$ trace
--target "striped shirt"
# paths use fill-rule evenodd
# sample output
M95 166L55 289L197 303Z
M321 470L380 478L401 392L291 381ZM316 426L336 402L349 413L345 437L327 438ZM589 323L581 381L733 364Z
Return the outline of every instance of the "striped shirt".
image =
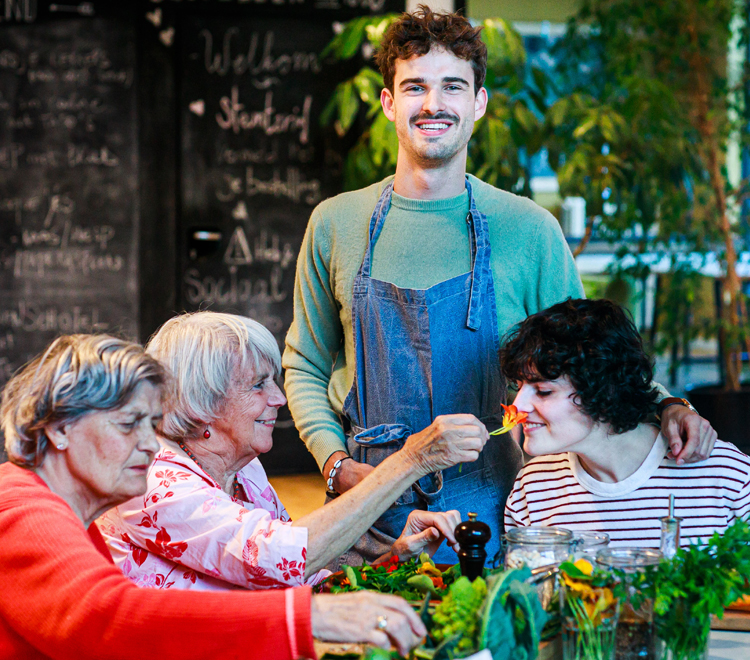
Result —
M650 453L636 472L624 480L616 483L605 483L594 479L585 471L574 453L547 455L534 458L520 472L506 503L505 528L533 525L564 527L573 530L589 530L609 533L611 546L660 547L660 518L668 515L668 501L670 492L675 494L675 515L681 518L681 545L708 538L716 531L722 533L737 517L745 517L750 511L750 458L738 450L733 444L718 440L710 457L703 462L679 465L667 456L668 445L660 433Z

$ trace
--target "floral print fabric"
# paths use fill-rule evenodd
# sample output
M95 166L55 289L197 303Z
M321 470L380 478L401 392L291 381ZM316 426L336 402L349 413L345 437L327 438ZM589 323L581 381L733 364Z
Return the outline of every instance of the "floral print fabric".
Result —
M320 571L305 582L307 529L292 526L289 516L269 482L260 461L254 459L236 475L249 501L244 502L230 496L190 458L167 448L162 447L149 471L147 493L105 513L96 521L116 564L128 578L143 587L214 590L283 588L318 583L328 575L329 571Z

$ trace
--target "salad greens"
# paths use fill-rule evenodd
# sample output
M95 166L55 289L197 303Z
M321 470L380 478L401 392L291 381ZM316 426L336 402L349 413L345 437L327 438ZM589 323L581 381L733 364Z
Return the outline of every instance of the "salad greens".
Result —
M426 593L438 598L442 596L460 573L460 568L457 564L442 572L425 552L418 557L401 563L395 558L379 565L365 565L356 567L344 565L341 574L333 574L317 591L325 590L335 593L356 591L365 589L385 593L393 593L412 601L422 599Z

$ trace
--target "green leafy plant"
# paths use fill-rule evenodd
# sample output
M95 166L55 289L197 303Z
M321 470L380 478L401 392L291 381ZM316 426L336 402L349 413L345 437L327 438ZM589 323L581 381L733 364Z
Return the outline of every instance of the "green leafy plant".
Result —
M728 178L727 153L731 139L744 139L742 81L730 82L728 59L733 20L746 14L746 3L733 0L673 0L648 4L637 0L585 0L558 48L561 97L547 112L550 162L557 169L561 194L585 197L589 219L587 238L598 221L595 234L618 245L616 271L643 281L653 271L670 272L671 282L660 301L659 328L666 339L658 348L669 349L675 360L697 334L717 334L722 348L725 388L740 389L741 355L748 342L747 308L737 271L738 253L744 242L734 214L746 193L746 185L733 186ZM694 325L691 305L701 280L700 269L716 264L721 279L720 314L715 323Z
M746 520L737 519L722 535L715 533L708 542L680 549L672 560L663 560L658 566L650 567L632 577L639 599L653 598L658 633L672 654L673 660L696 660L701 657L708 641L711 614L722 617L725 608L743 595L750 594L750 584L747 579L750 574L750 526Z
M544 146L547 128L544 119L550 97L549 80L544 71L529 64L521 37L507 21L495 18L483 21L483 39L488 49L488 64L485 84L489 97L486 115L476 124L474 136L469 146L467 169L490 184L531 197L530 178L531 158ZM395 172L398 150L398 143L395 128L381 111L380 98L383 82L371 59L388 26L397 18L397 14L378 17L364 17L348 22L321 54L339 60L348 60L364 53L367 61L357 74L337 87L321 116L321 123L333 126L339 135L343 136L352 130L359 130L359 136L346 158L344 170L344 188L353 189L376 182Z

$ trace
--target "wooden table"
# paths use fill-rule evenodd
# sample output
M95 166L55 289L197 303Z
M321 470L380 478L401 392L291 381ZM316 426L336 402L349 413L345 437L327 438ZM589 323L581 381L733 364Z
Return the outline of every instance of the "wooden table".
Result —
M709 640L709 660L750 660L750 613L727 611L722 619L712 619L712 629ZM538 660L562 660L562 653L560 638L541 644ZM320 643L316 641L316 648L320 657L327 651L338 653L347 652L356 653L362 653L364 649L363 645L353 644L348 645Z

